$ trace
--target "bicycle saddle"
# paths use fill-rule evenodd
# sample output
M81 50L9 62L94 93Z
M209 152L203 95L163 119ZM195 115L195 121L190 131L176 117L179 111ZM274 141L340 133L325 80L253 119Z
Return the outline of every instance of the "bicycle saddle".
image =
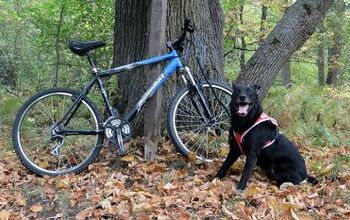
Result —
M104 46L106 43L100 40L95 40L97 41L71 41L69 44L69 49L74 53L80 56L86 55L86 53L93 50L94 49Z

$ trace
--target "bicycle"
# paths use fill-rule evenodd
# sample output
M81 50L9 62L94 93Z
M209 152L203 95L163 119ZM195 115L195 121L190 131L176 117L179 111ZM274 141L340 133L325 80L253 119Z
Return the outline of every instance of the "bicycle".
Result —
M169 135L177 150L184 156L188 156L189 152L194 152L198 159L209 162L219 158L226 146L228 136L227 132L230 122L229 114L225 108L229 105L232 92L230 87L222 83L196 80L188 67L183 64L179 55L186 45L187 35L193 36L194 28L190 21L186 19L182 35L174 42L167 42L166 46L170 51L166 54L105 70L100 70L95 63L92 55L94 50L105 45L104 41L71 41L68 46L72 52L80 56L87 56L93 76L80 93L66 88L53 88L38 93L27 100L17 113L14 124L12 137L15 151L21 162L27 169L39 175L57 175L74 172L79 173L97 158L105 139L118 147L118 151L121 155L125 154L124 142L131 138L132 132L130 121L135 118L149 98L162 86L173 73L177 72L181 77L185 85L175 96L169 105L167 118ZM123 118L119 115L117 110L113 108L103 84L102 78L139 67L157 63L168 61L164 69L154 81L131 110ZM95 104L87 95L95 84L97 84L107 111L107 117L103 118Z

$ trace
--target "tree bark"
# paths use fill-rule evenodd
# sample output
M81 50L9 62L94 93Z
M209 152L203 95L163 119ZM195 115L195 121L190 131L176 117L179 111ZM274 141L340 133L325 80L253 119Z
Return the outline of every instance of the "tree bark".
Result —
M55 45L56 60L55 65L55 70L53 83L53 87L57 87L58 81L59 69L59 65L61 57L60 41L61 35L61 28L63 24L65 7L65 3L62 3L59 20L57 26L56 36Z
M144 133L145 137L144 150L144 155L147 160L154 160L156 155L157 151L158 142L160 138L162 108L161 110L162 96L162 89L161 89L154 95L153 95L146 105L144 117ZM165 53L164 45L165 45L166 12L167 10L167 0L152 0L151 8L150 25L149 43L149 47L148 56L156 56ZM162 70L162 66L158 64L149 68L149 74L146 74L147 84L151 84L154 80L159 74Z
M192 72L201 76L199 72L199 66L196 60L196 56L199 56L202 64L209 79L213 79L223 81L224 77L223 68L224 64L223 37L223 14L219 0L168 0L167 5L168 10L166 16L167 25L165 39L174 41L182 32L185 17L190 15L196 26L196 51L192 50L189 56L184 63L191 68ZM149 39L148 33L149 29L151 0L115 0L115 28L113 60L113 66L117 66L146 58L148 57ZM135 70L132 74L130 72L122 73L118 78L118 97L114 102L118 110L122 113L127 112L141 96L145 90L146 86L145 78L147 73L146 69ZM167 109L169 99L180 86L183 86L181 79L175 74L167 83L163 92L163 97L162 112ZM143 117L138 117L134 127L135 135L143 135L143 126L142 121ZM166 48L164 44L162 48Z
M324 27L323 22L320 27L319 34L319 42L317 46L317 59L316 61L318 69L318 80L319 86L321 86L325 85L325 61L324 42Z
M284 65L282 67L280 71L281 77L281 86L286 87L284 88L288 88L292 86L291 75L291 64L289 58Z
M260 31L262 34L265 33L266 29L267 15L267 13L268 9L266 5L262 5L261 12L261 18Z
M166 37L169 40L173 40L177 38L182 31L185 16L191 17L196 27L195 35L196 37L196 46L195 50L192 48L191 54L185 62L191 69L195 73L199 73L200 70L195 56L199 56L202 64L208 72L208 76L210 79L223 80L224 57L223 42L223 13L219 0L168 0L167 24L168 22Z
M115 0L115 20L114 33L113 56L113 62L112 66L114 67L141 60L147 57L149 36L148 37L149 28L151 0ZM146 68L139 68L134 70L124 72L118 75L118 88L116 89L117 97L113 100L113 104L123 117L133 107L144 92L146 87ZM137 134L142 134L143 130L143 117L138 117L133 123L133 132Z
M341 70L341 66L340 62L341 52L343 46L342 39L342 34L341 32L343 24L342 19L344 15L345 8L345 4L344 0L338 0L335 4L335 12L337 16L333 19L335 20L333 24L335 28L331 46L328 50L328 72L326 82L329 85L337 85L338 81L339 74Z
M242 50L240 50L240 70L242 71L245 67L246 62L245 55L247 47L245 39L245 33L241 31L240 30L241 40L241 46ZM244 1L242 1L240 5L240 12L239 17L240 23L243 27L244 24L244 20L243 18L244 12Z
M248 62L244 70L239 75L235 81L244 85L257 84L261 86L262 88L259 95L262 100L265 97L274 80L275 80L276 75L283 65L297 49L299 49L312 34L315 30L316 26L324 19L327 12L331 6L334 0L297 0L293 5L286 10L285 14Z

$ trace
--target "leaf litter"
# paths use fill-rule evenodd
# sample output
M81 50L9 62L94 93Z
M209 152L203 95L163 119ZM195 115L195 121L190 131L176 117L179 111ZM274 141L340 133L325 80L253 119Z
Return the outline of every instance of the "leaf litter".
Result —
M118 159L107 150L103 150L97 162L91 164L87 170L81 173L55 177L39 177L26 170L19 162L14 153L7 150L1 150L0 167L0 220L15 219L181 219L303 219L343 219L350 218L350 176L349 161L344 162L341 169L336 169L332 161L335 155L350 155L350 149L346 146L328 149L325 153L316 148L299 147L305 157L310 170L314 160L323 162L310 173L319 177L320 183L315 186L305 183L295 186L286 182L279 188L267 179L264 173L257 168L250 179L248 187L242 192L236 190L236 185L240 177L243 160L238 161L229 171L228 176L221 180L212 179L222 162L217 161L209 164L195 162L193 154L187 159L175 153L160 149L160 154L155 162L148 162L143 159L141 146L130 154ZM163 149L171 149L170 143L165 141Z

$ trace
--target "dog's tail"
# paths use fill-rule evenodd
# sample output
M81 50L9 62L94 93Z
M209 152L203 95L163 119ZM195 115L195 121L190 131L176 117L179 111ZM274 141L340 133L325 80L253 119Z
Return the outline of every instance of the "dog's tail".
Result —
M307 181L312 184L314 185L318 184L318 180L314 177L309 175L307 177Z

